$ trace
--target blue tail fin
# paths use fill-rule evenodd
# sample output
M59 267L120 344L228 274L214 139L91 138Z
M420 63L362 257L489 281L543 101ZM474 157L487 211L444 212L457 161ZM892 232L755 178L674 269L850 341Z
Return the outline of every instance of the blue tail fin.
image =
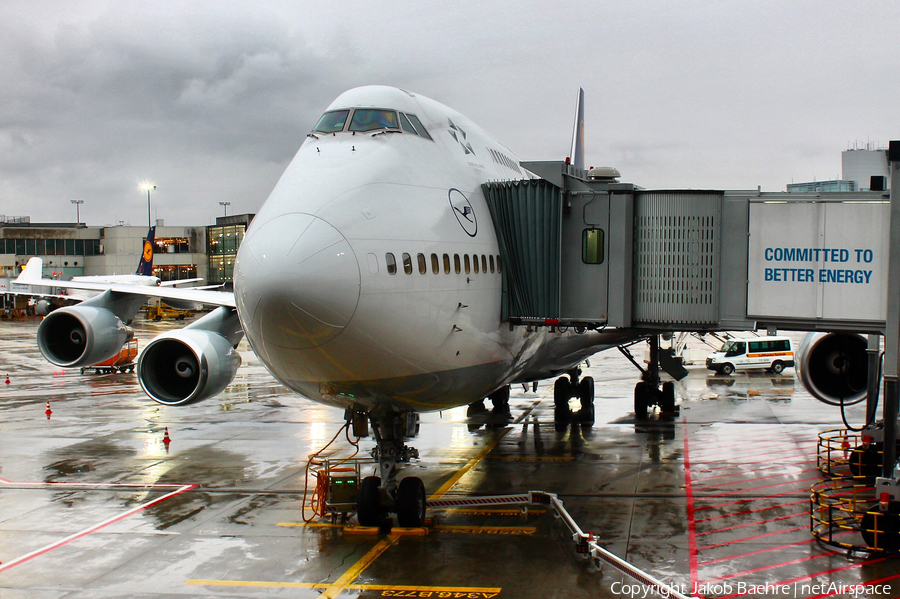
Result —
M135 274L142 275L151 276L153 269L153 258L155 243L155 227L149 227L148 234L144 244L141 259Z
M584 169L584 92L583 88L579 88L576 110L575 120L573 129L572 144L570 155L570 163L577 168Z

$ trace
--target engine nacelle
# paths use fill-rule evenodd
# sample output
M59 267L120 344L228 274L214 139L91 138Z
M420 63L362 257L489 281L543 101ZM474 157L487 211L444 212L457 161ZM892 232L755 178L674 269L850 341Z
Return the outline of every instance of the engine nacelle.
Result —
M797 353L796 365L801 381L810 394L826 404L834 405L851 405L857 403L865 399L867 394L868 370L867 338L856 333L810 333L805 336Z
M231 383L241 363L241 358L229 341L219 333L209 330L186 328L159 335L145 347L139 358L137 367L138 379L143 390L154 400L165 405L183 405L211 397L221 392Z
M83 305L60 308L47 315L38 327L37 334L38 347L45 358L55 365L63 367L76 367L93 365L116 356L124 344L133 338L133 331L123 323L121 319L111 311L102 307L87 306Z

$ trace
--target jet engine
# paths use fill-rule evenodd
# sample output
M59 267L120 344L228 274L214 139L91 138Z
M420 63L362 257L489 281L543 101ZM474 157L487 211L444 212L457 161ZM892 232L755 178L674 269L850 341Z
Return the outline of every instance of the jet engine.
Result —
M853 333L810 333L805 336L797 353L796 366L804 387L815 397L825 403L832 405L852 405L865 399L867 392L868 370L867 340L864 336Z
M91 306L83 304L77 306L60 308L47 315L43 320L37 330L37 341L39 349L46 359L57 366L68 367L88 366L111 358L119 353L123 345L132 339L133 331L114 313L105 307Z
M226 308L220 308L190 326L183 329L162 334L153 339L144 349L139 358L137 368L139 382L144 391L157 402L172 406L190 404L213 396L224 390L234 378L242 360L234 348L243 334L233 310L229 313Z

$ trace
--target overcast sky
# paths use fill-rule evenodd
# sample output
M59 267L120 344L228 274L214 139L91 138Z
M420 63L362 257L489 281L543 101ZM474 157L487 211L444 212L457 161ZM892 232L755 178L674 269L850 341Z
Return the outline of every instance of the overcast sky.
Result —
M229 214L257 211L324 108L343 90L366 84L392 84L429 96L466 114L524 159L563 159L569 151L575 96L580 85L586 91L586 163L619 167L623 180L647 187L694 187L783 191L788 182L841 177L840 153L851 144L900 139L900 78L898 74L900 3L887 1L669 2L358 2L157 2L4 0L0 5L0 215L31 216L33 222L75 222L73 199L82 199L81 220L91 225L142 224L147 220L146 194L137 188L143 180L154 182L153 215L173 225L204 225L223 213L218 201L230 201Z

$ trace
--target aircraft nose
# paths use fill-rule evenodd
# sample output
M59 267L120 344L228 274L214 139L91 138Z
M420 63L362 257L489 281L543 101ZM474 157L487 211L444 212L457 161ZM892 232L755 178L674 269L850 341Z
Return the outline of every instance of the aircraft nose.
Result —
M309 214L293 213L280 216L250 231L241 244L235 264L235 295L245 332L254 348L261 349L268 345L291 349L309 349L326 343L341 333L350 321L358 305L360 290L360 273L356 258L348 242L337 229L322 219Z

